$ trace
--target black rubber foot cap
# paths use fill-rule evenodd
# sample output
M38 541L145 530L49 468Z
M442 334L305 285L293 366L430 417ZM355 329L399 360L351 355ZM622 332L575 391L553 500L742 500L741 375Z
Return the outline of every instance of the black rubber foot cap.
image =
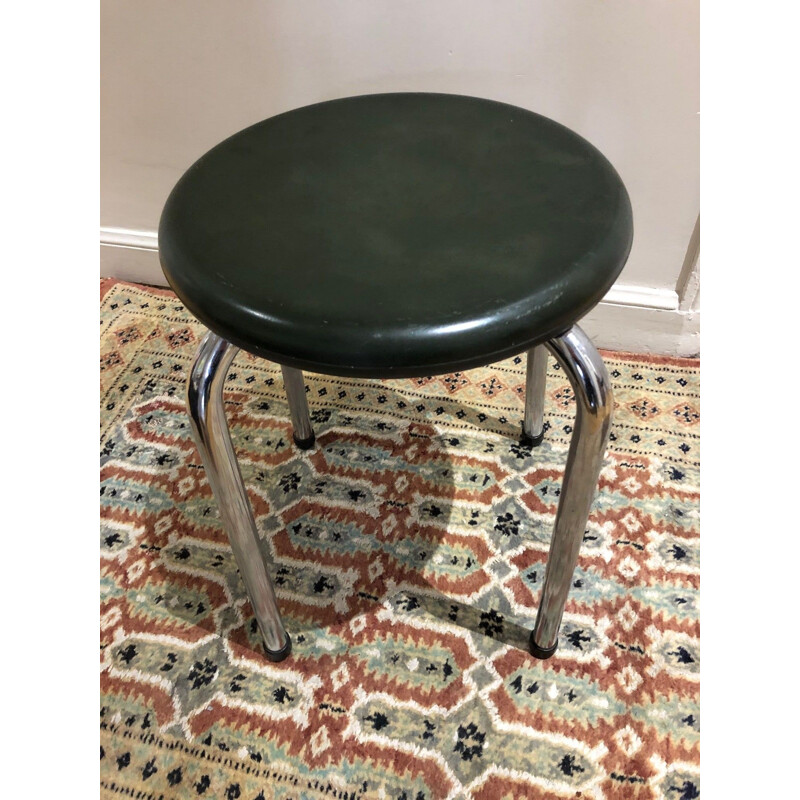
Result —
M530 652L537 658L544 660L548 659L554 655L557 649L558 645L557 641L552 647L547 649L539 647L534 640L533 633L531 633L530 640Z
M312 432L311 436L306 439L299 439L296 434L293 433L293 439L297 447L302 450L306 450L310 449L314 446L315 442L315 434Z
M526 433L524 430L524 428L520 438L520 443L525 446L532 448L537 447L541 444L544 438L544 430L536 436L532 437Z
M283 648L277 651L274 651L264 648L266 656L271 662L279 662L285 660L290 654L292 650L292 639L287 635L287 641Z

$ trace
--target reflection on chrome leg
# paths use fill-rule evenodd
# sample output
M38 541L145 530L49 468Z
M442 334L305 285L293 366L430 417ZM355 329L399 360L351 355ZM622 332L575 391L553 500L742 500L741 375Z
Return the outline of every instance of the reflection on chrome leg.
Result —
M538 446L543 441L543 424L546 383L547 357L547 349L543 344L530 349L527 353L527 363L525 393L525 411L524 415L522 441L532 447Z
M281 366L284 384L289 406L290 414L293 426L293 437L296 445L301 449L309 449L314 445L315 435L312 427L307 403L305 387L302 371L291 367Z
M283 625L269 574L270 567L259 545L256 526L231 440L224 409L223 386L230 365L238 349L214 333L209 333L202 342L195 359L187 386L186 400L195 440L240 572L265 643L267 656L274 661L281 661L291 652L291 641Z
M548 658L555 652L560 625L601 468L612 417L613 395L606 368L593 344L578 326L573 326L568 332L549 341L547 347L564 369L571 383L577 402L576 416L559 501L536 622L531 638L531 653L540 658Z

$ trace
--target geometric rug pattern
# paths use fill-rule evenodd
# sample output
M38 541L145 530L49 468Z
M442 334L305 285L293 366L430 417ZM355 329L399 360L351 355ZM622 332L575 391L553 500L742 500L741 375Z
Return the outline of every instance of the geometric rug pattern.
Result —
M317 440L309 452L294 447L279 366L239 352L226 382L225 410L293 649L284 663L268 662L191 433L183 399L186 376L204 331L170 291L105 279L101 284L100 772L102 797L399 800L538 798L699 798L699 361L603 352L615 391L615 421L554 658L541 662L528 653L574 414L574 399L564 372L549 358L544 443L533 450L519 444L525 373L524 356L452 375L379 381L306 374L307 394Z

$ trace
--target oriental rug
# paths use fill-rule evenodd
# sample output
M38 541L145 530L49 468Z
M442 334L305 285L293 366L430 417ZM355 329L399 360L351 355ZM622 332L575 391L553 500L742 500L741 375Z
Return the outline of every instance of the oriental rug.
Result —
M555 657L539 662L527 652L528 632L533 626L574 413L573 395L562 369L549 360L545 443L532 450L519 444L525 373L524 356L463 373L384 382L306 375L317 446L305 453L293 445L280 368L239 352L227 379L226 409L265 551L273 565L278 598L294 646L290 659L276 665L264 658L255 624L190 431L183 398L186 375L204 330L170 292L106 279L101 285L101 533L100 537L101 783L103 798L163 798L413 800L532 798L625 798L691 800L699 797L699 361L604 352L616 397L615 421Z

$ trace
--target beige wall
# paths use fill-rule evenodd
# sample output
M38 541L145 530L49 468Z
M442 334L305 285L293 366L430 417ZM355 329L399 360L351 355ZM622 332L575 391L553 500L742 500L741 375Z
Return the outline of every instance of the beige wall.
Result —
M102 95L101 226L154 233L165 197L182 172L209 147L244 126L284 110L333 97L374 92L416 90L470 94L509 102L543 113L571 127L597 145L616 166L629 189L634 209L635 243L621 282L637 287L675 290L699 210L698 0L188 0L102 0Z

